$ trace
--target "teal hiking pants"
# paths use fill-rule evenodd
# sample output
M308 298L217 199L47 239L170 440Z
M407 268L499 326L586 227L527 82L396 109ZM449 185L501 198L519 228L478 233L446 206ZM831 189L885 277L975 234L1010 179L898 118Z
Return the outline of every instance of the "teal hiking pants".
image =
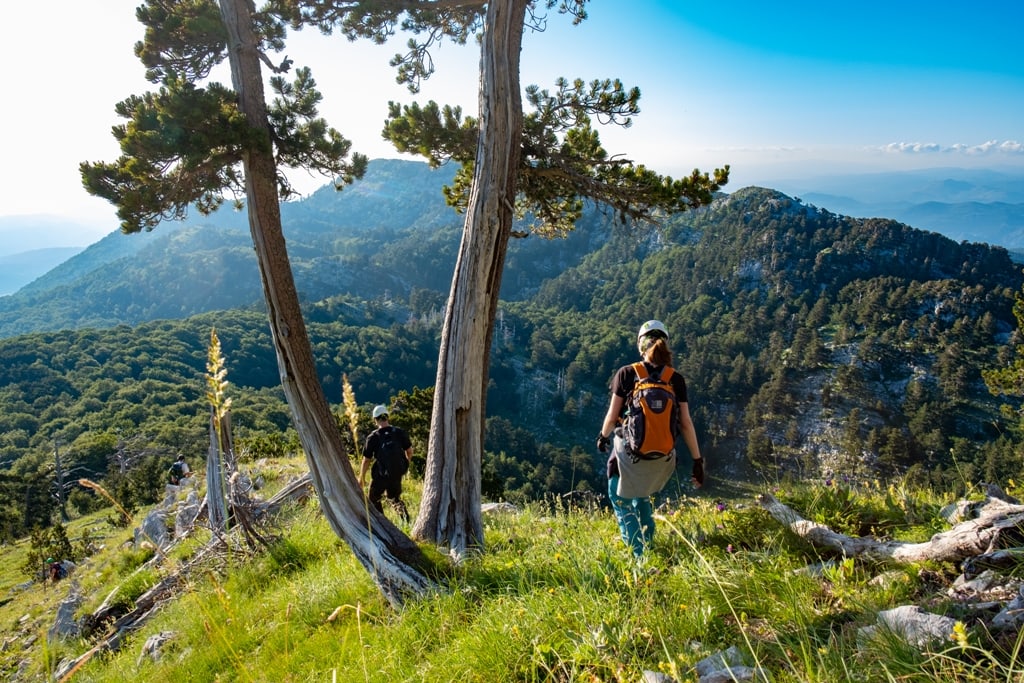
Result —
M650 544L653 538L655 530L655 521L653 515L653 506L649 497L635 498L623 498L617 494L619 476L609 477L608 495L616 517L623 542L629 547L636 556L640 556Z

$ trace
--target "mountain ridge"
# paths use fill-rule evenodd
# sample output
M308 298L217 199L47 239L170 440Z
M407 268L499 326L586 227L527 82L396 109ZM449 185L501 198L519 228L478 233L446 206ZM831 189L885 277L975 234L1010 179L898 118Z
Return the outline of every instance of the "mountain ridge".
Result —
M1014 169L980 169L944 168L890 173L825 174L807 178L792 178L753 185L777 190L839 214L894 219L920 229L937 232L957 241L976 242L1001 246L1018 253L1018 260L1024 261L1024 192L1024 172ZM419 211L430 210L437 225L449 225L455 215L440 199L440 186L451 182L455 168L449 165L424 173L407 173L410 167L428 168L424 162L378 158L370 163L370 173L362 180L344 189L340 196L330 183L306 197L282 204L282 216L287 236L288 225L302 223L304 216L333 222L320 225L353 228L351 221L372 219L362 227L400 229L425 219ZM9 248L26 235L46 235L40 226L55 226L65 234L83 234L84 229L52 216L0 218L0 234ZM58 264L55 273L37 273L9 281L7 288L12 295L26 287L28 294L81 275L82 258L72 265ZM195 215L185 221L187 225L216 224L247 230L245 215L225 206L208 220ZM115 230L91 245L80 247L85 252L112 239L125 239ZM159 234L180 225L163 222L154 233ZM387 206L388 211L375 216L374 208ZM84 260L100 257L99 252L92 250ZM392 199L400 194L404 198L401 207ZM46 246L53 246L54 238L50 235Z

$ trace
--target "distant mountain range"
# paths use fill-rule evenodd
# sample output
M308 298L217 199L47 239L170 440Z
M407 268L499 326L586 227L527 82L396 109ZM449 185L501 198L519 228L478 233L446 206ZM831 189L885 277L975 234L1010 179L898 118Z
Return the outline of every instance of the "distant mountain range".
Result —
M891 218L919 229L936 232L955 240L1003 246L1015 254L1017 260L1024 261L1024 170L979 170L948 168L889 173L826 175L780 180L772 184L773 188L824 209L847 216ZM0 297L13 293L44 275L87 247L85 236L95 232L84 226L52 216L0 217ZM344 192L356 202L355 211L361 212L361 203L387 197L371 170L371 175ZM112 227L112 235L121 242L116 249L130 251L146 240L131 236L132 246ZM428 192L436 192L450 172L442 170L433 175ZM333 194L334 190L327 186L314 195L312 205L321 206L325 194ZM304 201L286 205L285 214L301 214ZM372 163L379 168L394 163L415 165L419 162L377 160ZM242 230L246 229L244 220L237 214L228 221ZM59 279L77 271L80 266L72 266L53 276ZM423 200L434 206L440 197L422 196ZM227 211L220 213L217 221L223 223ZM209 222L194 218L193 224ZM440 211L448 211L441 202ZM49 287L44 283L34 289ZM741 188L726 188L731 192Z
M12 293L41 276L81 251L94 241L95 229L56 216L39 214L24 216L0 216L0 297Z
M862 218L876 217L893 219L922 230L937 232L957 241L975 242L1001 246L1013 251L1024 251L1024 170L982 170L949 168L918 170L889 173L830 175L778 181L773 186L778 190L835 213Z

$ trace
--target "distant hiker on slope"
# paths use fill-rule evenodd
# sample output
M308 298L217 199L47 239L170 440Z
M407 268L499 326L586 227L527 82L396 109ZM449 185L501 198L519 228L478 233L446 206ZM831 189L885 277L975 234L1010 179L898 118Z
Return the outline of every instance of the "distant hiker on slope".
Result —
M378 427L366 438L358 481L361 489L365 486L365 475L369 468L371 475L368 497L370 503L379 511L383 512L382 499L386 494L405 522L409 522L409 513L401 498L402 490L402 479L408 470L412 452L411 442L405 431L390 424L386 405L377 405L373 410L373 417Z
M183 454L178 454L177 458L168 471L168 478L170 485L179 486L183 480L190 476L191 472Z
M656 529L650 496L662 489L676 469L675 440L681 434L693 460L692 481L698 489L704 482L703 460L688 407L687 388L683 376L672 369L672 354L669 348L667 330L659 320L650 320L643 324L637 333L637 345L642 361L620 367L612 379L610 404L597 439L597 449L603 453L611 452L607 463L608 493L624 542L638 558L651 543Z

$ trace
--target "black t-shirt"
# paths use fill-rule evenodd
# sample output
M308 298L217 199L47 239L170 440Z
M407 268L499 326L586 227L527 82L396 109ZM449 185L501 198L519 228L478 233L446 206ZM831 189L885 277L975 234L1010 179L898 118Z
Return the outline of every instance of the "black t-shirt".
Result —
M637 372L631 363L622 367L616 372L611 384L612 393L626 399L637 383ZM674 371L670 381L678 403L688 403L687 388L684 378L678 371ZM648 374L653 375L660 368L644 361Z

